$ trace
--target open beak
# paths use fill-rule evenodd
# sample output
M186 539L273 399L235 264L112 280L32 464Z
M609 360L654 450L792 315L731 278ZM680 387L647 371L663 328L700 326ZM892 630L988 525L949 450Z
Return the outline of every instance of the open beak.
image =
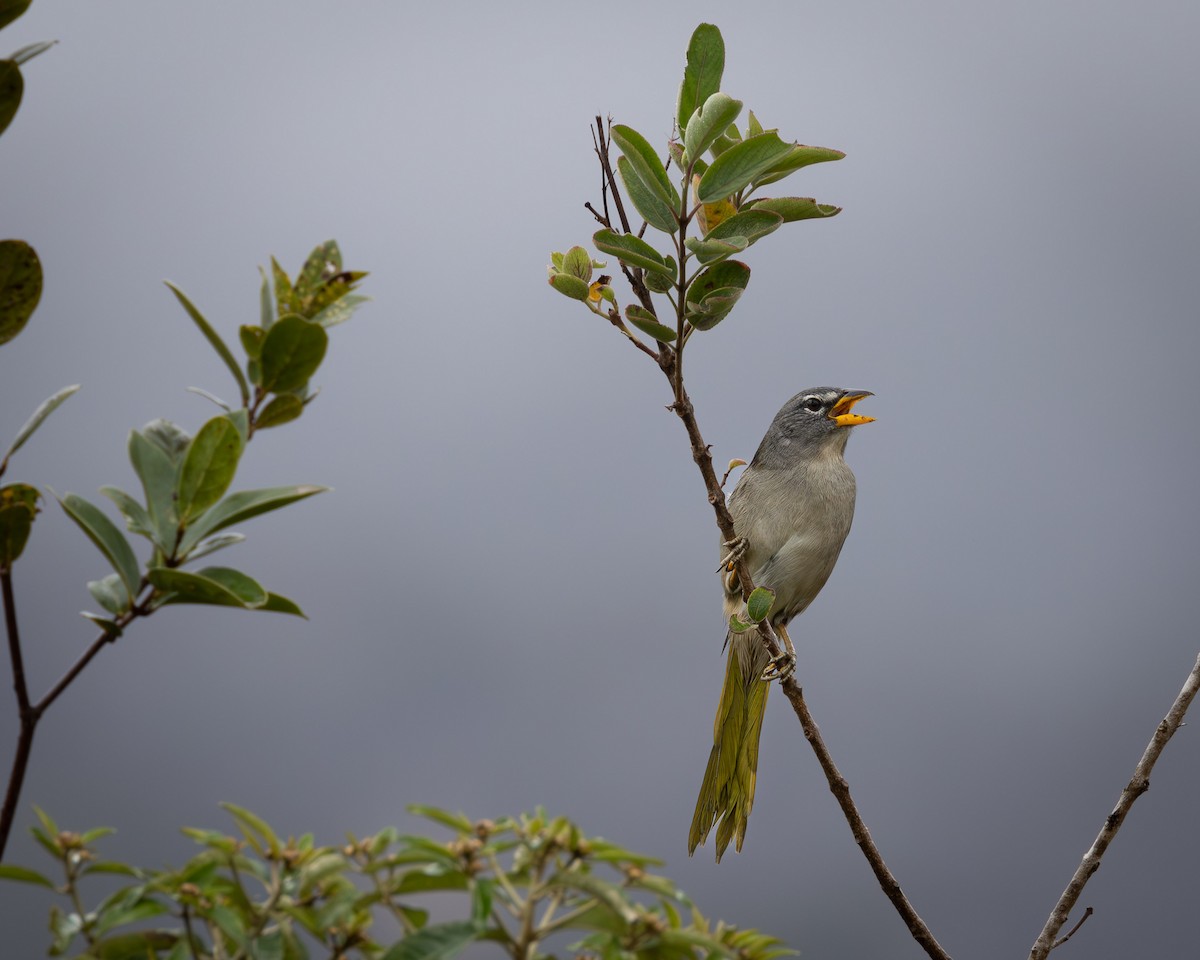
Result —
M839 427L848 427L873 422L875 418L852 413L851 410L856 403L866 397L874 395L868 391L851 390L846 392L834 405L828 415Z

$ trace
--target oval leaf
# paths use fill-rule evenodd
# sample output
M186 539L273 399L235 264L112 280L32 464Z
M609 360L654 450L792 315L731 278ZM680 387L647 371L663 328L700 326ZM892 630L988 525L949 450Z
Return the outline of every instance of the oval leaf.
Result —
M550 275L548 283L557 291L572 299L586 301L589 296L589 285L577 277L564 273L555 273Z
M37 502L41 495L31 484L15 483L0 487L0 570L8 571L23 551L30 535L32 523L38 511Z
M241 595L224 582L204 575L175 568L151 567L146 576L155 588L168 595L165 603L188 603L227 606L245 609L253 608L254 604L248 604ZM264 602L266 597L265 591L258 587Z
M626 319L638 329L660 342L670 342L676 339L677 331L659 322L653 314L639 306L630 304L625 309Z
M383 955L382 960L452 960L483 933L484 929L469 921L452 921L425 927L407 936L395 944Z
M768 616L774 603L775 595L770 589L762 587L756 587L751 593L748 599L746 608L748 617L756 623L760 622Z
M181 468L177 490L180 521L185 524L217 502L225 493L233 479L243 447L242 438L236 426L226 416L217 416L205 423L190 444Z
M119 575L114 573L96 581L89 581L86 586L94 599L110 613L118 616L126 612L132 603Z
M296 419L302 414L304 407L303 401L297 396L289 393L275 396L256 417L255 424L256 429L266 429L279 426Z
M23 329L37 306L42 292L43 278L41 265L35 250L22 240L2 240L0 244L0 344L5 343L17 336ZM0 70L0 85L4 79Z
M743 106L742 102L718 91L707 98L688 122L684 138L686 161L693 160L702 156L716 138L731 124L736 120Z
M700 201L708 203L727 198L741 191L759 176L781 162L792 152L794 144L784 143L775 132L767 132L735 144L723 152L711 163L701 179L697 192Z
M714 225L705 236L706 241L718 239L731 239L735 237L744 237L750 245L758 239L778 229L784 221L781 215L769 210L749 209L740 211Z
M578 278L586 283L590 281L592 274L592 265L591 258L587 251L581 246L572 246L563 257L561 272Z
M0 134L8 127L18 111L23 94L23 77L17 64L11 60L0 60Z
M665 233L675 233L679 228L677 211L673 210L657 193L648 188L637 174L629 160L623 156L617 158L618 173L621 177L631 201L638 212L648 224Z
M287 393L305 386L324 358L329 337L323 328L295 314L282 316L271 328L264 338L260 360L262 373L261 386L265 392Z
M715 263L741 252L747 248L750 242L745 236L728 236L722 239L706 239L688 238L685 245L697 258L701 264Z
M627 265L637 267L673 278L675 271L668 265L667 260L645 241L631 234L621 234L605 229L594 233L593 242L599 250L617 257Z
M761 174L754 178L755 185L761 186L781 180L801 168L816 163L834 161L844 158L845 154L841 151L829 148L808 146L800 144L793 144L790 152L777 163Z
M700 23L690 38L684 75L677 99L676 121L681 132L686 132L686 126L696 110L713 94L719 90L724 67L725 51L722 35L714 24Z
M634 171L643 184L665 204L671 211L678 211L681 205L679 195L666 172L665 166L655 150L641 134L626 125L617 124L611 128L611 137L631 164Z
M179 469L159 444L153 442L144 432L131 431L128 447L131 462L142 484L151 521L155 544L168 556L173 555L178 529L178 517L175 506L175 496Z

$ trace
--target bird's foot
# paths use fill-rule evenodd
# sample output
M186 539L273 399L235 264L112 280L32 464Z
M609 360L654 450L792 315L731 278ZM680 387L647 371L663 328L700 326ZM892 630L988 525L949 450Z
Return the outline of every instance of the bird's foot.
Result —
M744 537L737 537L732 540L723 542L724 547L729 548L729 552L722 559L716 572L730 570L744 557L748 549L748 540Z
M783 681L792 676L796 670L797 660L795 653L785 652L771 660L760 676L761 680L765 682L776 680Z

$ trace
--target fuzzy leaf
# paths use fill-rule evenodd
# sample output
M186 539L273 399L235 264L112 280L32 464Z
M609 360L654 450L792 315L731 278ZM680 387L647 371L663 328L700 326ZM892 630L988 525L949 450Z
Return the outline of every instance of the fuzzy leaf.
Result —
M615 256L627 265L637 267L673 278L675 272L668 264L667 260L645 241L631 234L620 234L610 230L604 229L594 233L593 241L597 249Z
M684 141L687 161L701 157L717 137L731 124L736 120L743 106L742 102L720 92L716 92L709 96L688 121Z
M76 384L63 388L44 401L39 406L25 423L21 427L9 448L0 460L0 464L6 464L10 458L32 435L41 425L49 415L55 411L62 403L80 389L80 385Z
M212 534L247 519L282 507L315 494L327 491L328 487L309 485L296 485L236 492L228 495L195 520L188 528L183 537L180 546L180 552L186 554L190 548Z
M60 504L68 515L83 531L104 555L120 577L130 596L136 596L140 581L139 564L128 541L116 526L98 507L81 497L69 493L59 499Z
M611 127L611 137L631 164L634 172L648 190L655 195L672 211L679 211L681 203L679 195L667 174L663 163L655 150L641 134L627 126L619 124Z
M679 228L677 211L670 208L658 193L648 188L638 175L630 161L621 155L617 160L618 173L625 185L627 193L636 210L648 224L665 233L675 233Z
M676 339L678 331L659 322L655 316L643 308L637 305L630 304L625 307L626 319L638 329L660 342L670 342Z
M556 290L569 298L584 301L589 299L589 285L577 277L564 273L554 273L549 276L549 284Z
M697 192L700 201L707 203L727 198L742 190L758 177L789 156L795 145L783 142L776 133L770 132L761 134L735 144L723 152L711 163L701 179Z
M742 210L766 210L781 215L785 223L807 219L824 218L833 216L840 212L842 208L833 205L817 203L814 198L783 197L779 198L757 198L747 201L743 206Z

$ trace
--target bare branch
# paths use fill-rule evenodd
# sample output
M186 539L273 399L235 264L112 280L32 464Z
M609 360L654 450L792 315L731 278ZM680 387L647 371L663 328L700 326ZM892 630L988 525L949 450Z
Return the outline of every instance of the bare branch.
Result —
M1150 774L1166 744L1182 724L1186 711L1200 688L1200 655L1175 701L1165 717L1157 726L1129 782L1123 790L1114 809L1106 818L1095 840L1084 856L1080 864L1051 913L1043 929L1031 949L1030 960L1043 960L1054 948L1067 940L1071 934L1056 943L1054 939L1067 920L1087 882L1099 867L1104 853L1115 836L1134 803L1149 787Z

